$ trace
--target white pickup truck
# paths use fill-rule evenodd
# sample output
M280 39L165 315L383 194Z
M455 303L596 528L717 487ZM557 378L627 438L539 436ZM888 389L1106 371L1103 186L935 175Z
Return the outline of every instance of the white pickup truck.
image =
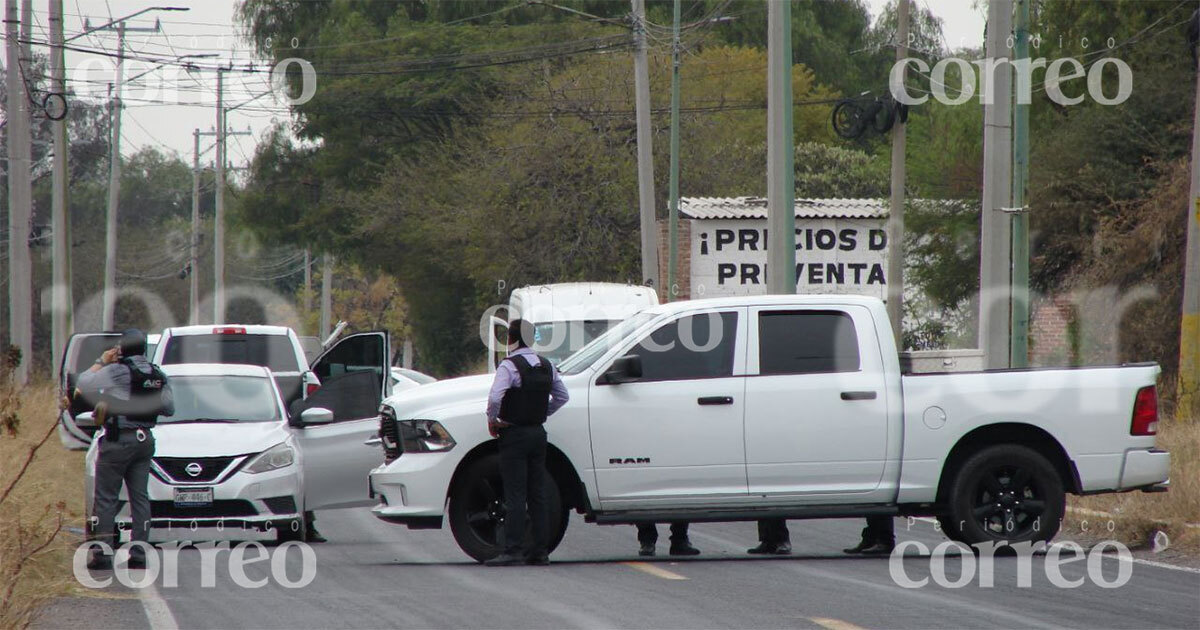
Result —
M878 299L852 296L758 296L676 302L648 308L621 323L558 365L572 400L548 421L552 545L561 540L572 508L599 524L905 515L937 516L947 536L965 542L1050 540L1058 531L1067 494L1166 489L1170 454L1155 448L1157 365L1149 364L1073 369L1038 369L914 375L902 374L884 305ZM379 519L416 528L441 528L445 516L461 549L479 561L495 555L504 517L496 443L487 433L484 412L491 377L484 375L441 381L387 399L381 407L380 430L386 462L369 473L370 493L381 502L372 510Z

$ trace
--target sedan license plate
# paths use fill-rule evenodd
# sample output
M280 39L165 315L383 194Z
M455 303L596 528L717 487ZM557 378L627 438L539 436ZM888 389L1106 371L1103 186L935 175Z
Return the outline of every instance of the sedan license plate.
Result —
M174 505L177 507L204 507L211 506L213 502L213 490L210 486L201 488L174 488Z

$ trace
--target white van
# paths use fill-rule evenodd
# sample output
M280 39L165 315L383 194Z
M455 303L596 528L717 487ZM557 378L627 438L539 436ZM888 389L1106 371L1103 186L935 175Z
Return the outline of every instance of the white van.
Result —
M533 324L535 337L531 346L539 354L556 364L572 354L619 322L645 308L659 304L657 293L651 287L614 283L581 282L526 286L516 289L511 293L508 306L508 320L520 318ZM506 321L494 318L492 323L500 327L507 327Z

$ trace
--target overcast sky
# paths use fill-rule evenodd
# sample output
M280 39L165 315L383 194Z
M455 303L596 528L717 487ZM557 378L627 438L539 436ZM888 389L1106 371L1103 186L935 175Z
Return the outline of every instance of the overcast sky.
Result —
M268 90L269 78L258 65L255 73L242 72L254 59L234 27L235 0L160 0L163 5L189 8L187 12L152 11L126 23L139 29L152 28L159 19L160 31L127 33L127 51L134 57L169 58L192 54L219 54L220 58L200 58L194 62L206 68L233 63L234 70L225 74L225 102L232 107ZM208 70L192 73L169 66L151 72L127 87L122 153L128 155L147 145L171 149L190 162L194 128L209 131L215 127L216 73ZM253 154L254 145L273 121L287 121L286 107L269 97L262 97L228 114L229 128L252 132L253 136L230 136L229 159L235 165L244 165ZM977 46L982 42L985 10L972 0L916 0L943 19L945 35L950 47ZM64 0L65 27L68 38L83 32L86 19L94 27L156 4L144 0ZM112 57L69 50L67 54L68 77L72 87L85 98L104 101L115 65ZM117 48L116 32L100 31L75 39L70 46L114 53ZM35 2L34 40L45 41L46 14L44 2ZM147 63L129 60L124 73L127 79L151 68ZM873 16L878 16L888 0L867 0ZM212 145L211 138L202 138L202 150ZM212 160L212 151L208 151L201 161Z

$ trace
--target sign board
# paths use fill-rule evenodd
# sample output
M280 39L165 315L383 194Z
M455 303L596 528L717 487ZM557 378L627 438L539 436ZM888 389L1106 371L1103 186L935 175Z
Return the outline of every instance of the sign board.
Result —
M796 222L796 265L797 293L866 295L886 299L887 237L883 218L798 218ZM695 219L691 221L690 285L692 298L766 294L767 260L767 219L742 219Z

